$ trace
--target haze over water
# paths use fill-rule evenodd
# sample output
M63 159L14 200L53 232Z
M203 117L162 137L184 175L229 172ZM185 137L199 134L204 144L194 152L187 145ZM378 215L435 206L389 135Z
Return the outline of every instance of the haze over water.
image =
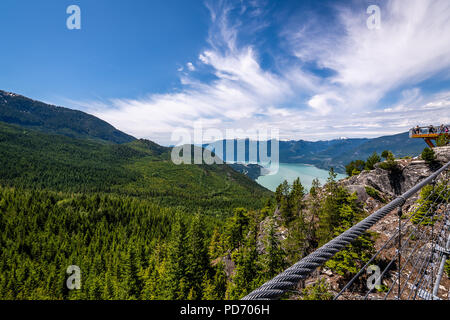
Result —
M302 164L286 163L280 163L278 172L273 175L266 175L258 177L256 182L270 190L275 191L278 185L282 183L286 179L290 185L298 177L300 178L302 185L309 191L310 187L311 189L312 181L316 178L318 178L322 186L325 183L328 177L328 171L321 169L315 167L311 165ZM338 173L336 180L344 179L347 175Z

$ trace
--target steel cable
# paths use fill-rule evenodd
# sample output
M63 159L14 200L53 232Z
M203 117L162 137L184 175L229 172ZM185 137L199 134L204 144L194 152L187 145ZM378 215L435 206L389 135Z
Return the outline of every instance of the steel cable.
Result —
M450 166L450 161L431 175L423 180L400 196L347 230L289 268L243 298L243 300L274 299L278 298L290 289L296 286L300 280L305 278L318 267L322 265L338 252L346 247L347 245L360 236L368 229L375 224L394 209L404 204L406 200L424 187L429 184Z

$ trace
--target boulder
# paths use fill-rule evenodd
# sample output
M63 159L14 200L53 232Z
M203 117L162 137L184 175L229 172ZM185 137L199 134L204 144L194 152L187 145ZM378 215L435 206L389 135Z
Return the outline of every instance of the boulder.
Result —
M436 160L442 165L447 163L450 162L450 146L445 146L441 147L437 147L433 148L434 151L436 155Z
M364 185L359 184L357 185L347 185L346 188L350 193L352 193L356 192L358 199L360 202L364 203L368 200L369 196L367 193Z

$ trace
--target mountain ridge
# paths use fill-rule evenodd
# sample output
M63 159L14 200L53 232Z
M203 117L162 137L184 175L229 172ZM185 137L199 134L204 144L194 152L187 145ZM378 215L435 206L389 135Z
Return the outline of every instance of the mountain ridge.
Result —
M374 152L380 154L385 150L392 151L396 157L414 156L418 155L426 146L424 142L419 139L410 139L407 132L397 134L384 136L373 138L353 138L313 141L299 140L278 141L279 145L279 161L282 163L300 163L313 165L321 169L329 170L332 166L338 172L345 173L345 166L352 161L358 159L365 160ZM226 140L220 140L204 146L217 149L222 144L223 150L222 155L226 160ZM249 160L249 140L247 139L245 143L245 161ZM236 146L237 140L235 140L235 150L234 157L231 161L236 161L237 157ZM272 141L268 141L268 150ZM217 155L221 157L221 153L216 151ZM258 149L260 142L256 142Z
M52 105L23 96L18 94L0 90L0 121L5 122L10 124L14 124L48 133L59 134L74 138L83 138L101 141L108 143L127 143L137 139L115 128L107 122L87 113L80 111L58 106Z
M55 134L49 134L15 125L0 122L0 186L90 194L96 192L151 199L162 205L189 208L203 208L203 210L220 214L231 211L235 207L259 207L266 197L270 197L271 192L244 175L237 172L227 165L185 164L175 165L170 159L171 148L163 147L147 140L142 139L123 144L109 144L86 139L78 139Z
M0 121L52 134L59 134L74 138L90 139L107 143L115 143L120 144L136 141L135 137L118 130L108 123L90 114L80 111L48 104L18 94L0 90ZM313 165L319 168L327 170L333 167L337 172L344 173L346 164L357 159L364 160L374 152L380 153L385 150L390 150L398 157L418 155L426 145L420 139L409 139L407 132L398 134L371 138L351 138L313 141L297 140L279 141L279 161L283 163L300 163ZM223 143L223 154L216 152L218 156L226 161L226 140L220 140L210 144L205 144L204 147L213 146ZM248 161L248 140L246 143L245 160ZM246 169L239 168L241 172ZM234 166L236 170L239 166Z

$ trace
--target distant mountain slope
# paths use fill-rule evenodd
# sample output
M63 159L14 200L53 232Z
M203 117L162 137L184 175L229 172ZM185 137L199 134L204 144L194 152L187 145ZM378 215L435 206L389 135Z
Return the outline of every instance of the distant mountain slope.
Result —
M280 151L280 162L289 163L296 163L315 164L323 162L325 163L332 160L335 155L339 154L346 153L369 141L369 139L335 139L337 140L323 141L319 141L313 142L300 140L298 141L279 141Z
M398 134L371 139L360 145L356 148L345 153L341 153L333 158L333 163L336 168L343 170L346 164L353 160L357 159L366 160L373 152L377 152L379 155L385 150L391 150L397 158L401 157L410 156L414 157L420 154L427 145L422 139L413 139L409 138L409 134L406 132Z
M61 134L69 137L94 139L112 143L124 143L133 141L135 138L116 129L106 122L96 117L83 112L62 107L58 107L33 100L23 96L7 92L0 90L0 120L7 123L19 125L49 133Z
M382 151L389 150L394 153L396 157L415 156L419 154L427 145L420 139L410 139L407 132L399 134L370 139L366 138L351 139L338 139L326 141L316 141L314 142L301 140L295 141L279 141L279 161L282 163L297 163L310 164L323 169L327 170L332 167L338 172L345 173L345 165L354 160L358 159L365 160L374 152L381 154ZM223 145L223 154L226 154L226 143L223 140L212 143L210 147ZM245 155L245 159L248 160L248 141L246 141ZM237 145L235 141L235 158L229 161L235 161L236 155ZM218 156L220 157L219 151Z
M147 140L138 140L124 144L107 144L91 140L70 138L62 135L48 134L0 122L0 185L31 189L45 189L57 191L81 193L103 192L155 200L160 204L185 208L192 212L202 209L206 212L220 215L237 207L260 208L271 192L245 176L235 171L227 165L174 165L170 159L171 148L163 147Z
M280 142L280 162L302 162L308 164L312 164L320 168L327 169L333 167L339 172L345 173L345 165L354 160L358 159L365 160L374 152L380 154L385 150L392 151L396 157L413 156L417 156L427 145L420 139L411 139L407 132L398 134L369 139L347 139L331 140L328 148L322 148L315 152L309 154L304 152L290 153L292 149L285 147L291 142ZM324 141L312 142L324 147Z

